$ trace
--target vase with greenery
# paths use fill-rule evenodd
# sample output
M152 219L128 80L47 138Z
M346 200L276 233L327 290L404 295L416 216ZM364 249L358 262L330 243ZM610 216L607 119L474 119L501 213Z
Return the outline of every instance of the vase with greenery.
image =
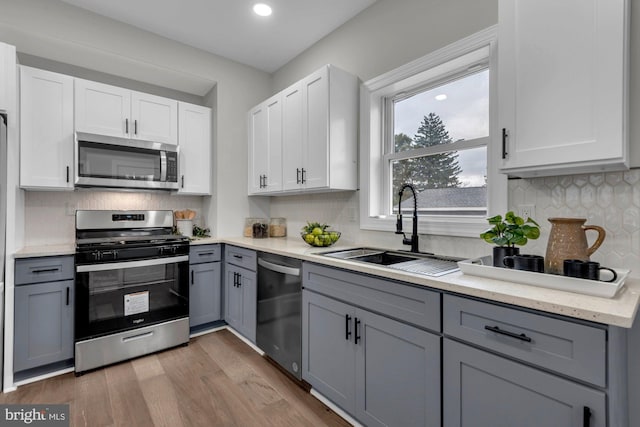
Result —
M540 231L538 223L531 218L524 219L514 214L513 210L505 214L504 219L500 214L486 219L492 227L480 234L480 237L488 243L496 245L493 249L493 265L497 267L504 267L502 259L506 256L511 256L519 254L519 249L515 246L524 246L530 239L535 241L540 235Z

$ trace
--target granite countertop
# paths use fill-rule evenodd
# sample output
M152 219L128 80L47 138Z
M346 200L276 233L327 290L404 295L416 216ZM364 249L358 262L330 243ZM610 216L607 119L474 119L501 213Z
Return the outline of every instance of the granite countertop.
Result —
M317 254L329 251L353 248L354 246L335 245L330 248L316 248L308 245L298 238L272 238L264 239L242 238L224 238L221 242L251 249L279 254L317 263L369 274L437 289L466 295L590 321L628 328L632 326L640 301L640 279L629 278L625 281L625 285L614 298L604 298L480 277L456 272L439 277L430 277L391 269L376 265L325 257Z
M193 240L190 244L197 245L222 243L234 245L258 251L263 251L363 273L369 274L431 288L485 299L595 322L628 328L632 326L640 301L640 279L628 278L624 286L614 298L604 298L486 278L456 272L439 277L430 277L391 269L376 265L325 257L319 254L327 251L353 248L353 245L335 245L330 248L316 248L308 245L297 237L256 239L240 237L238 238L206 238ZM15 254L16 258L73 254L76 248L72 243L68 245L58 245L25 247Z

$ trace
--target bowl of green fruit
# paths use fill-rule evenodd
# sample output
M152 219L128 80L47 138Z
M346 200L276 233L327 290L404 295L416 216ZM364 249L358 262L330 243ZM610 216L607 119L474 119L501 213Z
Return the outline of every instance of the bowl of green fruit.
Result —
M326 224L321 224L317 222L312 223L308 222L307 225L302 228L301 235L302 239L308 244L315 247L327 247L337 242L340 237L341 233L337 231L327 230L330 226Z

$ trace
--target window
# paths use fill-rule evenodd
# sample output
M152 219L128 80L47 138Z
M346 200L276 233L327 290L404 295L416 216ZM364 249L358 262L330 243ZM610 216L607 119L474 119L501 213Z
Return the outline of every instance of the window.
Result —
M489 69L485 69L412 93L388 98L385 112L393 123L391 135L386 135L384 161L386 182L391 182L391 206L387 213L397 213L400 187L405 183L413 184L417 192L419 215L486 215L487 148L489 133ZM413 209L413 201L403 199L402 210Z
M496 28L490 28L437 51L398 69L365 83L362 96L363 116L361 131L361 228L391 231L399 207L404 214L412 212L414 204L412 192L405 191L401 200L398 192L403 184L410 183L415 187L421 233L467 236L477 236L486 226L485 218L491 212L502 212L506 206L506 178L497 173L497 152L492 143L493 128L492 106L495 101L495 77L493 72Z

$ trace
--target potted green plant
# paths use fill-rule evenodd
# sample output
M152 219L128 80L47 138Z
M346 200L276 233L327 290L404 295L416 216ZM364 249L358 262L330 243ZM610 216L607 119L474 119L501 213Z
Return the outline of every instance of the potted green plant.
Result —
M492 227L480 234L480 237L488 243L496 245L493 249L493 265L497 267L504 267L502 259L506 256L519 255L519 249L515 246L522 246L526 244L529 239L536 240L540 235L540 231L538 223L531 218L524 219L514 214L512 210L505 214L504 220L500 214L486 219Z

